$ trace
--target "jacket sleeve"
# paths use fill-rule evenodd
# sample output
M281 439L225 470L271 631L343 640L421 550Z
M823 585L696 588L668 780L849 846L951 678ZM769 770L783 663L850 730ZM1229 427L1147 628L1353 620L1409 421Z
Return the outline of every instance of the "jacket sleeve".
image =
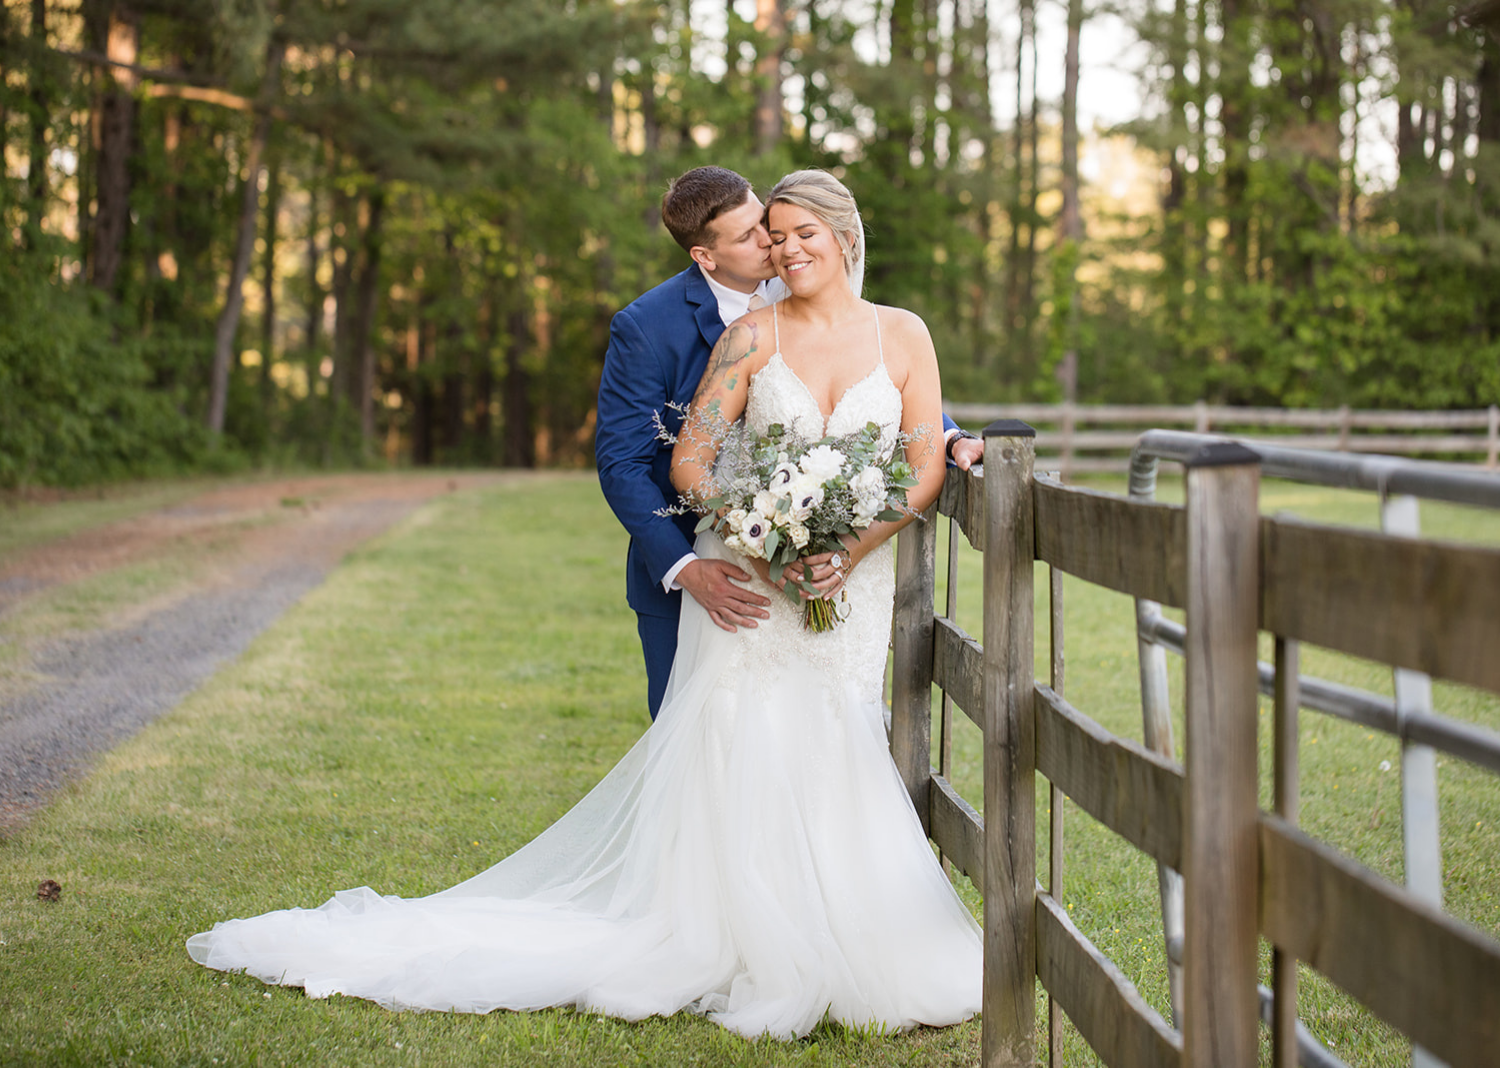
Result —
M664 444L658 439L654 415L663 415L673 386L659 351L628 308L614 315L598 394L596 436L596 463L602 491L615 514L636 542L653 583L659 583L670 567L693 549L691 543L671 517L658 515L657 511L677 502L676 494L667 492L655 478Z

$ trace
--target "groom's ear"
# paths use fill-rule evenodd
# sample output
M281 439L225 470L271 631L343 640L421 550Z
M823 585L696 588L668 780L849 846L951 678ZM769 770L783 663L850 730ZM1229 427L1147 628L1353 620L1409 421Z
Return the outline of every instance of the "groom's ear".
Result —
M704 269L711 272L715 270L717 265L714 259L712 250L703 245L693 245L689 251L691 258Z

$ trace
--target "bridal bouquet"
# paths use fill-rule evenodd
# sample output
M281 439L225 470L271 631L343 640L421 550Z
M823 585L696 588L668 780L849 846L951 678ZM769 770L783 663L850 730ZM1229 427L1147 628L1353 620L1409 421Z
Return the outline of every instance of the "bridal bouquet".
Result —
M764 436L753 436L740 423L722 434L711 485L686 496L678 512L690 509L704 513L695 530L715 529L728 547L744 555L767 560L773 576L802 556L848 551L843 536L861 531L877 521L897 520L907 513L907 490L918 483L915 471L905 458L904 448L914 435L883 438L880 427L872 421L859 431L808 442L779 423L771 425ZM804 627L814 631L828 631L841 622L843 615L829 599L816 595L804 607ZM794 604L799 600L798 588L818 594L805 578L787 582L783 591Z

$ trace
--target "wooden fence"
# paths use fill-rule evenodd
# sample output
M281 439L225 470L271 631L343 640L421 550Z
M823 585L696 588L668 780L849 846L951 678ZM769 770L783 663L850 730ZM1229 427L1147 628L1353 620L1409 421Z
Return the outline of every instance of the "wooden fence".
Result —
M1198 404L1187 406L1161 406L1034 404L998 405L953 402L944 407L957 422L977 426L1007 418L1025 421L1038 429L1036 445L1039 464L1062 471L1064 478L1076 473L1128 471L1128 454L1143 428L1185 428L1199 433L1218 432L1267 437L1285 447L1415 456L1438 456L1483 464L1492 470L1500 466L1500 406L1471 410L1414 411L1262 408Z
M1297 648L1302 640L1428 675L1500 692L1500 552L1259 516L1259 457L1237 443L1200 443L1176 458L1186 467L1184 506L1100 494L1036 476L1032 428L1012 420L987 427L984 470L950 474L938 507L984 555L984 647L933 610L936 523L915 524L899 537L892 753L931 838L984 894L983 1065L1037 1064L1036 980L1107 1064L1241 1068L1256 1064L1260 1017L1257 958L1260 936L1274 947L1277 982L1271 1047L1276 1066L1298 1064L1295 963L1315 968L1435 1057L1455 1066L1494 1064L1500 1045L1500 944L1301 832L1296 825ZM1056 822L1064 795L1182 880L1181 989L1173 992L1180 1029L1165 1021L1070 920L1059 902L1063 855L1060 822L1052 823L1052 866L1045 889L1036 879L1035 777L1050 780ZM1181 641L1186 671L1184 764L1105 730L1063 697L1060 573L1186 612ZM931 691L933 683L984 731L984 814L982 818L931 764ZM1257 635L1262 628L1275 636L1276 813L1257 807ZM1047 685L1033 678L1033 572L1037 561L1050 565L1053 669ZM1055 1024L1051 1055L1061 1055Z

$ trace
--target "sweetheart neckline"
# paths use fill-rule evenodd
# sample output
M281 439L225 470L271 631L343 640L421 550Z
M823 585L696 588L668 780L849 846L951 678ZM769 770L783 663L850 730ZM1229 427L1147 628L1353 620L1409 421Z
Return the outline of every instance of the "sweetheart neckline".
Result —
M865 376L847 386L841 394L830 412L825 415L812 391L786 361L778 349L767 361L765 365L751 376L752 382L769 368L772 362L777 361L801 388L804 394L811 402L822 420L823 436L826 436L828 426L848 395L857 387L872 379L878 371L886 371L885 376L892 389L896 388L883 361L876 364Z

